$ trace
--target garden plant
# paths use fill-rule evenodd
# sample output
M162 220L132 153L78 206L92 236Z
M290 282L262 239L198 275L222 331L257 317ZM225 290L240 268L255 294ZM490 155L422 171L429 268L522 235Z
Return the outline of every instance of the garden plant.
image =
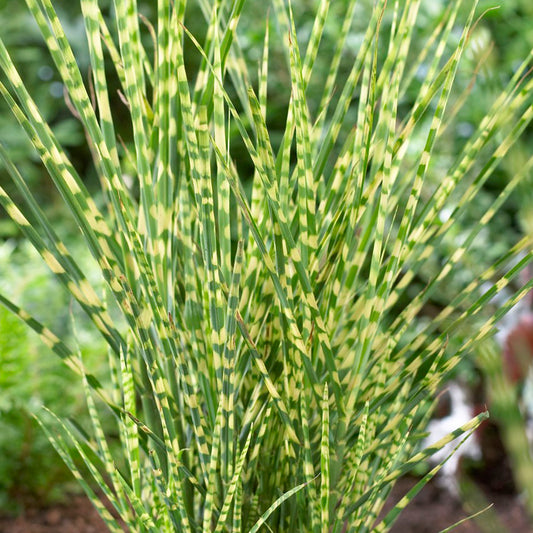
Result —
M37 500L46 504L60 497L62 482L70 481L68 472L31 415L31 407L43 402L61 416L79 416L85 412L83 398L72 384L76 382L68 368L56 364L57 357L47 350L37 336L6 308L0 307L0 458L0 509L5 512L13 513L26 503ZM53 319L52 327L65 339L68 335L69 298L66 292L62 292L52 274L43 262L38 263L39 256L29 243L15 245L11 240L0 245L0 282L3 292L7 292L34 314L48 313ZM91 336L94 353L84 350L86 359L94 366L101 358L102 344L96 336ZM79 330L84 329L78 319Z
M80 70L51 0L26 0L64 84L66 104L83 127L100 189L91 193L29 93L5 45L0 40L0 93L45 166L106 285L89 282L84 268L56 230L10 157L9 139L2 139L0 158L23 200L14 202L8 189L0 187L0 202L106 342L109 379L99 381L79 349L3 295L0 301L30 326L83 381L91 427L41 408L34 410L39 423L103 517L110 531L154 532L263 531L357 532L389 530L400 512L443 464L436 465L388 512L382 510L395 481L453 440L467 437L487 415L483 413L427 449L420 447L438 388L462 359L493 335L496 322L533 287L533 281L520 288L491 316L484 306L532 261L531 238L525 236L472 279L452 280L482 229L531 170L533 158L529 158L451 253L443 255L440 244L453 232L505 155L530 123L533 113L533 81L528 71L533 54L525 58L456 158L444 167L433 156L465 98L453 92L456 73L480 15L474 2L452 1L421 42L416 21L421 2L347 2L326 77L317 78L314 70L332 2L317 1L315 22L306 34L299 29L298 1L191 0L206 19L202 32L191 33L186 0L159 0L153 21L139 14L136 0L80 0L90 60L88 77ZM238 24L249 3L259 10L264 43L255 62L244 56ZM282 59L286 81L282 135L272 135L269 94L272 61ZM426 309L436 291L455 291L429 320ZM352 25L365 20L361 42L350 39ZM108 410L114 416L115 430L103 430L102 417ZM351 50L355 59L346 73L340 71L342 57ZM424 286L413 295L413 282L426 278ZM317 102L307 97L318 85L321 92ZM427 280L427 266L441 265Z

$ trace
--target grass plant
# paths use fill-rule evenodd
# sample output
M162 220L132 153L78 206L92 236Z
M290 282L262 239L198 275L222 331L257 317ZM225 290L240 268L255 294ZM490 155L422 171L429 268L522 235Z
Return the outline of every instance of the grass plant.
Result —
M437 387L465 356L491 335L498 319L531 288L533 281L515 293L494 317L484 314L484 305L531 261L531 240L526 238L455 293L431 320L424 320L425 306L459 269L477 235L532 167L531 157L452 254L443 258L438 245L462 218L493 171L532 120L533 80L526 75L531 55L521 65L453 163L444 170L433 165L435 150L456 109L450 106L454 79L476 18L476 3L451 2L416 53L411 50L420 0L391 3L377 0L368 14L366 31L348 76L338 76L354 17L364 16L355 0L346 1L346 16L325 80L312 78L331 2L318 1L315 22L307 38L298 31L297 3L274 0L265 6L264 45L257 65L243 60L238 26L245 0L197 0L205 18L205 33L195 36L188 31L186 0L158 0L156 21L139 17L136 0L114 0L111 9L101 9L98 0L80 0L91 63L90 76L84 80L51 0L26 0L64 83L68 104L83 126L102 191L93 196L34 102L0 40L1 94L41 159L106 281L104 292L95 289L46 216L2 144L0 158L26 204L14 204L6 188L0 188L0 202L107 342L111 386L101 386L78 351L3 295L0 301L35 330L82 380L93 427L85 429L42 408L38 420L113 532L124 530L100 500L107 498L130 532L273 531L347 532L388 531L401 510L442 465L434 467L389 513L381 512L395 480L454 439L467 437L487 414L483 414L424 451L419 446ZM280 47L286 60L286 120L281 140L273 144L269 129L270 51ZM100 421L102 408L113 411L121 446L113 449ZM443 266L416 295L408 294L413 282L436 257ZM311 105L306 96L310 82L323 84L322 98ZM116 134L118 114L130 116L127 138ZM196 56L199 67L192 73L184 50ZM116 78L120 86L120 103L111 89ZM236 147L248 160L234 160ZM445 206L452 214L443 220Z

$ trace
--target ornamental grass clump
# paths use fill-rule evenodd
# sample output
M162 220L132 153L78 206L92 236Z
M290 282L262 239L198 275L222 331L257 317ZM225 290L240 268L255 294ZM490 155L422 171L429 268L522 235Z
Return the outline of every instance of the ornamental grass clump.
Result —
M438 464L389 513L381 512L395 480L457 437L469 435L486 415L481 415L428 449L419 449L436 389L462 358L493 332L494 324L533 284L517 291L495 316L484 316L483 305L531 261L530 238L519 241L496 265L485 265L482 275L447 295L447 286L477 235L533 165L531 158L450 256L441 257L439 246L532 118L533 80L525 75L531 57L522 64L459 155L446 169L432 167L433 155L458 106L448 106L459 63L476 20L475 5L452 1L425 40L412 44L420 1L375 2L347 73L340 68L342 56L354 48L349 38L354 18L364 16L354 0L348 1L332 55L325 64L318 49L328 21L329 0L320 0L306 46L302 46L296 3L273 0L264 6L264 44L258 63L248 63L239 44L239 24L245 0L198 1L206 23L200 38L189 31L185 0L158 0L155 21L140 17L136 0L115 0L111 10L100 9L98 0L81 0L91 68L88 79L82 77L51 0L27 0L64 84L67 102L83 127L101 191L92 196L25 87L4 45L0 41L1 93L41 159L105 279L105 291L94 288L45 215L2 144L0 157L25 203L15 204L5 189L0 189L1 203L107 342L110 379L99 382L78 352L4 296L0 301L27 322L82 380L93 427L87 428L42 409L35 414L56 448L100 512L110 531L155 532L264 531L341 532L387 531L405 505L440 468ZM283 129L275 142L269 125L271 60L285 58L286 85ZM436 256L443 266L416 294L408 292ZM437 291L446 293L448 303L425 321L425 306ZM113 413L117 431L104 431L100 419L106 408ZM321 86L321 100L311 102L306 98L310 84ZM185 62L189 53L197 58L197 69ZM113 516L101 502L107 499L116 512ZM440 220L445 206L452 216ZM120 101L111 84L119 83Z

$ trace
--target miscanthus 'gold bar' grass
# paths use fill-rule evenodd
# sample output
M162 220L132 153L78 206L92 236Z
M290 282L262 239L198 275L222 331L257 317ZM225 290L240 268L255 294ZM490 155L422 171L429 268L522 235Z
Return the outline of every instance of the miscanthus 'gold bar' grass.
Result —
M365 11L353 0L347 1L332 54L325 62L319 45L331 21L329 0L319 0L306 46L300 42L298 1L271 0L260 22L264 36L257 63L248 62L239 43L239 26L245 0L189 1L206 19L201 37L189 31L186 0L158 0L153 21L140 18L136 0L116 0L105 11L97 0L80 0L91 66L89 80L83 77L51 0L26 0L64 83L70 106L83 127L102 195L93 197L26 88L4 44L0 41L1 94L41 159L106 281L105 295L93 287L32 194L4 145L0 145L0 158L25 202L17 206L5 188L0 188L0 202L105 339L109 349L109 383L103 386L85 366L78 351L2 295L0 301L25 320L82 379L93 427L84 429L43 409L37 415L44 430L100 512L111 532L123 529L99 499L102 494L132 532L284 531L335 532L387 531L403 507L440 468L438 464L387 515L380 514L395 480L454 439L469 435L486 415L481 415L426 450L419 446L437 387L464 356L491 335L496 322L531 286L516 292L495 317L484 316L484 304L531 261L531 240L524 237L496 264L486 264L483 275L450 294L432 321L419 320L429 299L457 272L477 235L532 167L532 158L510 182L424 288L406 298L408 290L460 218L532 118L533 78L524 76L532 57L525 60L457 157L437 180L431 167L442 136L458 109L450 106L457 71L476 19L476 3L450 2L435 25L414 43L420 0L391 3L379 0L367 11L366 26L348 71L341 69L355 19ZM286 87L283 106L269 98L274 57L285 61ZM118 83L123 108L131 119L126 142L119 137L114 83ZM113 414L121 446L112 446L99 415L107 407ZM285 121L280 132L268 125L273 103ZM310 85L322 87L318 100L309 100ZM445 206L453 210L446 222L438 217ZM479 289L489 280L494 288L484 293ZM464 343L447 343L460 335Z

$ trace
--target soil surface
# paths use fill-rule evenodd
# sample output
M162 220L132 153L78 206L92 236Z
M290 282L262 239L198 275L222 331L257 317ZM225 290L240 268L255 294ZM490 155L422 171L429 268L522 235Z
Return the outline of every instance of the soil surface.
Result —
M453 533L533 533L533 527L519 497L515 494L488 491L485 486L481 493L478 485L476 491L477 497L471 496L472 503L466 512L459 498L440 486L434 481L425 486L422 490L402 512L392 528L390 533L438 533L456 523L484 509L492 503L492 507L475 517L462 523L453 529ZM405 495L417 480L413 478L404 478L397 483L392 492L391 499L395 502Z
M42 509L32 508L26 510L24 514L16 518L0 518L0 533L109 533L105 525L88 500L81 496L73 496L69 503ZM467 516L459 500L437 484L433 482L424 488L402 513L390 533L437 533ZM517 496L500 492L492 494L485 491L484 496L487 502L495 504L490 510L475 519L467 521L453 530L456 533L533 533L533 528L528 519L526 513ZM413 478L404 478L397 483L391 496L393 502L404 496L417 480ZM477 507L467 514L472 514L487 505L478 503ZM484 528L480 527L476 520L484 520Z
M83 496L73 496L67 504L56 505L48 508L27 508L24 513L15 518L0 518L0 533L109 533L109 531L88 499Z

